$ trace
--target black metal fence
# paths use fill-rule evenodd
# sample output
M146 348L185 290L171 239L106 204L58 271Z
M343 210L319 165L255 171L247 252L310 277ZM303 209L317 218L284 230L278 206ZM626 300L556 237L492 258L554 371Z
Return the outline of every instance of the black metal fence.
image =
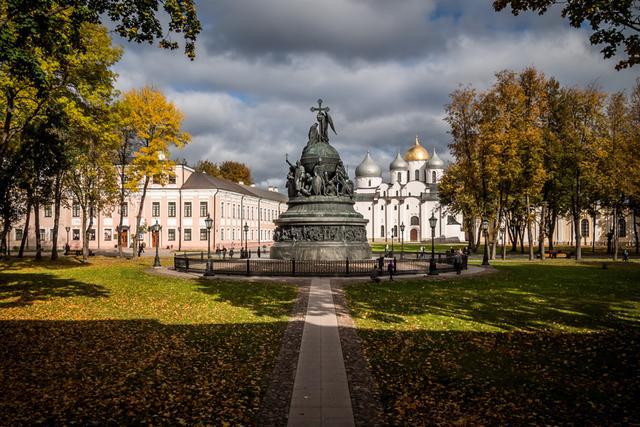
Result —
M190 253L186 252L174 254L174 267L176 271L203 273L207 272L207 264L211 262L211 271L216 274L230 275L265 276L367 276L380 267L379 259L355 260L275 260L262 258L236 259L225 259L213 258L209 260L204 252ZM396 259L395 264L395 274L399 275L408 274L427 274L429 267L430 257L426 258ZM435 258L438 272L455 271L455 255L443 253L437 253ZM386 275L388 264L392 258L384 258L382 264L382 273ZM467 269L467 257L463 255L461 259L461 269Z

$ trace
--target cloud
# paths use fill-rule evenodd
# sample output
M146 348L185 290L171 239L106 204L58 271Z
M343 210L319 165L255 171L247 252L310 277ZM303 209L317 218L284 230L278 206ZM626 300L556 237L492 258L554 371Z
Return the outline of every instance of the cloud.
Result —
M417 133L430 152L435 147L444 159L449 159L447 126L442 119L449 94L460 84L471 84L482 91L492 84L495 72L507 68L517 70L532 65L568 86L599 83L607 92L630 88L635 78L634 71L614 72L614 60L604 61L596 48L589 46L587 32L573 29L556 15L512 17L508 12L495 13L486 1L363 0L289 1L230 0L202 3L199 12L205 28L198 41L198 58L192 62L179 53L148 47L127 48L123 59L117 66L119 88L123 90L148 84L160 88L185 112L184 128L193 135L192 143L176 156L185 158L192 164L205 157L215 162L233 160L247 163L259 185L283 185L286 169L283 155L297 156L306 142L307 130L315 118L308 110L320 96L330 108L339 134L331 139L351 172L369 149L384 171L397 150L404 153Z

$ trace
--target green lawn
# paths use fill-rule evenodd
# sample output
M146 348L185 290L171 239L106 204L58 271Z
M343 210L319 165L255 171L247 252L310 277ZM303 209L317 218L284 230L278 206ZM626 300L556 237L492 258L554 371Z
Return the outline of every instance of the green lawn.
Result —
M291 285L229 281L210 281L163 277L146 273L153 259L129 261L96 257L87 266L69 258L60 264L11 261L0 263L0 387L0 425L77 423L82 424L148 424L209 423L253 424L271 371L297 290Z
M491 262L500 271L496 274L445 281L401 281L348 286L347 295L368 362L379 385L388 423L397 425L438 424L592 424L600 425L640 423L640 411L637 400L640 391L640 264L609 263L605 271L600 263L576 263L572 261L552 260L542 264L519 261Z

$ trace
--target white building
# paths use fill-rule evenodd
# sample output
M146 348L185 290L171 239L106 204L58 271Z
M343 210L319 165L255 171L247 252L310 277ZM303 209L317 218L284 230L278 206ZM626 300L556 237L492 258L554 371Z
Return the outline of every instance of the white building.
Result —
M367 227L367 235L369 240L374 242L400 238L400 225L405 224L404 242L419 242L431 240L431 233L429 219L433 213L438 220L435 230L436 239L450 242L465 241L465 235L462 225L462 214L454 215L447 212L446 207L440 205L437 192L437 184L441 178L444 170L444 163L434 150L432 157L416 137L415 144L405 153L404 158L398 153L389 166L390 182L383 182L382 171L368 151L364 159L356 169L355 176L355 210L369 220Z

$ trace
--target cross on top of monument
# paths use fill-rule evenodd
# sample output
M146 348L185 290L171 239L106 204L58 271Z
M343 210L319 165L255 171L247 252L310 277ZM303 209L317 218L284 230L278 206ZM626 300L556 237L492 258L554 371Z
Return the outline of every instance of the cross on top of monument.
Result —
M317 99L318 107L312 107L309 109L313 112L317 112L315 111L322 112L326 112L330 111L330 108L328 107L322 107L323 100L321 99Z

